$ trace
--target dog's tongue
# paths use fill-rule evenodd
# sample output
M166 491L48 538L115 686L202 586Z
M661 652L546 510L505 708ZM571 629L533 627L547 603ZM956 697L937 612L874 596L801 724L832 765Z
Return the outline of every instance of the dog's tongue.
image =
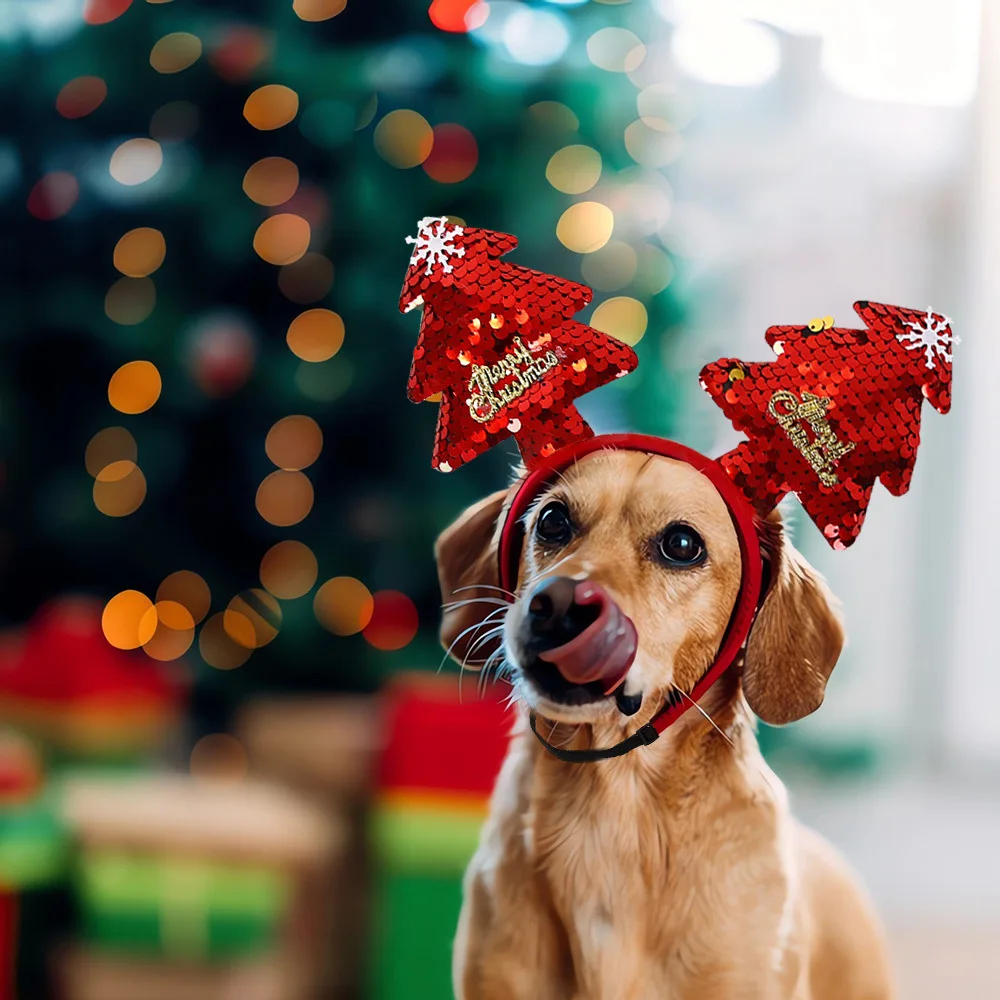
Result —
M603 587L589 580L577 584L574 597L577 604L598 606L598 617L586 629L566 644L539 654L541 660L554 664L566 681L577 684L601 682L605 694L610 694L622 682L636 655L637 633L634 624L620 609Z

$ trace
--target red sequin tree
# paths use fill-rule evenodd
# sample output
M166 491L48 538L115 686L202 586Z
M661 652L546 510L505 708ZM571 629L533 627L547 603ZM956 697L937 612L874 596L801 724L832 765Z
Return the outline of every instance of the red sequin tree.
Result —
M787 493L795 493L834 549L851 545L861 529L876 478L897 497L908 491L919 442L921 404L925 398L942 414L950 409L953 337L948 318L932 312L861 302L854 305L866 329L829 328L818 320L807 326L777 326L769 328L765 337L779 358L768 363L748 363L732 358L721 359L701 370L702 384L738 430L746 433L749 439L719 459L761 514L767 514Z
M449 472L513 435L529 468L562 446L593 434L572 402L579 396L633 370L639 362L629 346L570 318L589 303L592 293L586 286L499 260L518 245L515 237L482 229L452 225L445 219L422 219L409 265L400 301L401 312L423 305L423 317L409 377L408 394L411 401L422 403L440 392L440 406L432 466Z

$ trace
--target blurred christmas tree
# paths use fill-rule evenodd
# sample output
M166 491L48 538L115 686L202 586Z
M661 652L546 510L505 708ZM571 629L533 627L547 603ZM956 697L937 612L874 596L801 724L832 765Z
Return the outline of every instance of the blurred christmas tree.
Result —
M430 469L435 406L408 404L404 390L417 319L398 315L395 304L410 250L403 241L423 215L447 215L519 236L516 262L594 285L596 308L580 319L639 346L640 372L588 398L581 409L599 432L627 427L670 434L672 387L659 364L664 340L681 316L661 238L671 196L662 170L678 153L671 86L642 40L649 12L630 6L436 2L347 3L342 0L243 0L238 4L172 4L87 0L83 15L41 2L16 15L0 44L10 140L0 140L0 189L7 279L2 288L7 364L3 367L6 620L22 621L48 596L75 587L102 597L133 589L160 603L154 615L138 596L110 606L119 626L161 659L185 653L196 664L206 726L216 725L234 701L257 688L371 689L386 668L436 665L437 585L431 552L434 536L462 507L503 482L515 451L485 456L449 478Z

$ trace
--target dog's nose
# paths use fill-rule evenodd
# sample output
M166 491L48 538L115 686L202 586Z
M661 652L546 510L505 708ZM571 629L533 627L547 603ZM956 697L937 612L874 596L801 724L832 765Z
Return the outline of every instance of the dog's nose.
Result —
M540 582L535 588L530 597L527 610L527 620L533 649L537 652L553 649L564 645L581 633L596 620L599 610L592 605L583 605L576 602L577 581L567 577L551 577Z

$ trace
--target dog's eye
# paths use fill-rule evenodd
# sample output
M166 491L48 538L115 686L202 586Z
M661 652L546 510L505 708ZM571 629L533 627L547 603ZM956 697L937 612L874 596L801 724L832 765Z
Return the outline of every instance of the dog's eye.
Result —
M678 522L668 526L656 541L655 548L662 561L673 567L691 567L703 562L707 554L705 544L698 532L688 525Z
M552 501L545 506L539 515L535 527L536 537L543 543L551 545L563 545L569 542L573 534L573 524L568 510L565 504L560 501Z

